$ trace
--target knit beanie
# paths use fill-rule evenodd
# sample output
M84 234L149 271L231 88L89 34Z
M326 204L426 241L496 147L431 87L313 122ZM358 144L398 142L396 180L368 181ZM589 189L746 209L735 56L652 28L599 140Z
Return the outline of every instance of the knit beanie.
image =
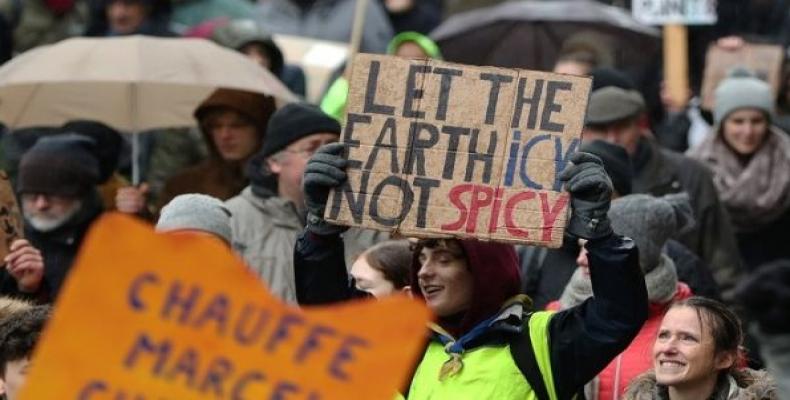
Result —
M156 231L163 232L186 230L199 230L217 236L229 244L233 243L230 223L231 213L221 200L207 195L199 194L184 194L175 197L166 205L162 208L156 227Z
M87 137L75 134L64 134L42 138L22 156L20 163L17 184L18 193L35 193L79 197L87 193L99 183L100 169L94 141Z
M690 229L694 224L693 213L687 193L682 193L658 197L642 194L634 194L613 200L608 214L615 232L633 239L638 247L641 270L646 274L656 267L659 263L663 246L667 240Z
M623 147L601 140L596 140L582 144L579 151L590 153L597 156L602 160L605 171L610 176L615 190L619 196L626 196L632 193L632 182L634 178L634 172L631 160L625 149Z
M259 155L264 159L284 149L290 144L310 135L318 133L331 133L339 135L342 130L338 121L328 115L316 106L305 103L290 103L279 109L272 115L267 128L267 135Z
M751 108L760 110L765 112L769 119L774 115L774 96L769 84L756 77L750 70L743 68L735 68L729 72L728 76L718 84L714 92L714 121L716 125L720 125L729 114L737 110L745 108Z
M194 112L194 117L203 125L204 119L209 112L216 109L225 108L235 111L251 121L257 128L262 138L265 133L267 124L271 116L275 109L275 104L273 99L262 94L240 90L220 88L214 91L211 96L204 100Z
M75 120L67 123L61 128L63 132L70 133L74 133L91 138L96 144L96 154L98 158L100 170L99 183L105 183L117 170L123 148L124 141L120 133L114 129L102 123L96 121L82 120Z

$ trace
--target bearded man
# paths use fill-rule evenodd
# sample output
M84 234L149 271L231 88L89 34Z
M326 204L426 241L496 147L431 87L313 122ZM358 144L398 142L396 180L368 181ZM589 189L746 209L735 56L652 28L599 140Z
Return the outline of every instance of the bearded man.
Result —
M34 298L42 302L54 301L79 249L86 232L92 223L102 212L102 205L96 186L99 180L99 162L96 155L95 142L87 137L74 134L62 134L41 139L24 154L20 162L17 187L25 223L25 240L18 240L8 244L11 251L4 261L6 266L0 273L0 293Z

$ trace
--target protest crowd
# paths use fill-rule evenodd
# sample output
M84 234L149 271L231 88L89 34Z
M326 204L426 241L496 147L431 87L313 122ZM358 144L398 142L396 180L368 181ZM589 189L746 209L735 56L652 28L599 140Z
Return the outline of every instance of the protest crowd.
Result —
M783 224L790 223L790 57L790 2L783 0L690 1L715 17L706 23L652 24L640 19L637 0L0 0L0 170L0 212L4 266L0 272L0 399L17 400L25 384L48 386L47 382L27 380L28 369L40 368L34 350L45 340L48 321L57 321L60 302L92 226L113 211L150 226L162 237L201 236L244 262L248 276L290 307L309 309L405 295L427 306L434 318L420 335L423 344L401 387L388 398L412 399L763 400L790 399L790 235ZM80 72L102 67L107 77L126 60L116 52L34 66L20 63L70 40L124 40L136 35L222 47L230 60L194 57L196 76L213 68L232 79L226 64L255 62L252 76L267 83L259 87L216 85L191 103L185 124L145 121L145 115L174 115L184 104L157 102L130 130L125 117L100 116L102 94L116 89L74 79L77 89L47 98L45 85L64 85L63 78L49 80L44 67ZM6 78L23 70L42 73L35 89L25 93ZM90 390L51 398L113 399L96 383ZM178 56L175 52L147 60L139 90L149 83L144 75ZM141 310L156 281L151 276L130 301ZM239 382L233 392L193 398L243 399ZM175 85L159 89L149 100L182 90ZM305 55L294 51L297 42L315 47ZM278 391L271 399L304 398Z

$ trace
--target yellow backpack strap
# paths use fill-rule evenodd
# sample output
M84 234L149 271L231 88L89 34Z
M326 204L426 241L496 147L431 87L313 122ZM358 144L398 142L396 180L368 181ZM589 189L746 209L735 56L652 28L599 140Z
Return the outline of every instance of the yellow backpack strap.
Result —
M552 312L535 312L525 316L523 333L514 337L510 344L511 352L515 363L524 376L539 400L558 400L555 388L551 366L551 355L549 347L548 327Z

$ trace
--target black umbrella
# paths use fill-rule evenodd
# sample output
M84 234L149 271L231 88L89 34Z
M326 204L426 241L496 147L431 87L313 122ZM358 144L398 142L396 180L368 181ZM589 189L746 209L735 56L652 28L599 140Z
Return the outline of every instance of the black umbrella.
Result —
M555 62L564 41L574 35L589 35L596 43L609 47L613 66L631 70L657 61L654 57L660 47L660 33L657 29L640 24L624 9L599 3L592 0L559 0L555 1L512 1L455 15L434 30L431 36L439 44L445 59L465 64L550 70Z

